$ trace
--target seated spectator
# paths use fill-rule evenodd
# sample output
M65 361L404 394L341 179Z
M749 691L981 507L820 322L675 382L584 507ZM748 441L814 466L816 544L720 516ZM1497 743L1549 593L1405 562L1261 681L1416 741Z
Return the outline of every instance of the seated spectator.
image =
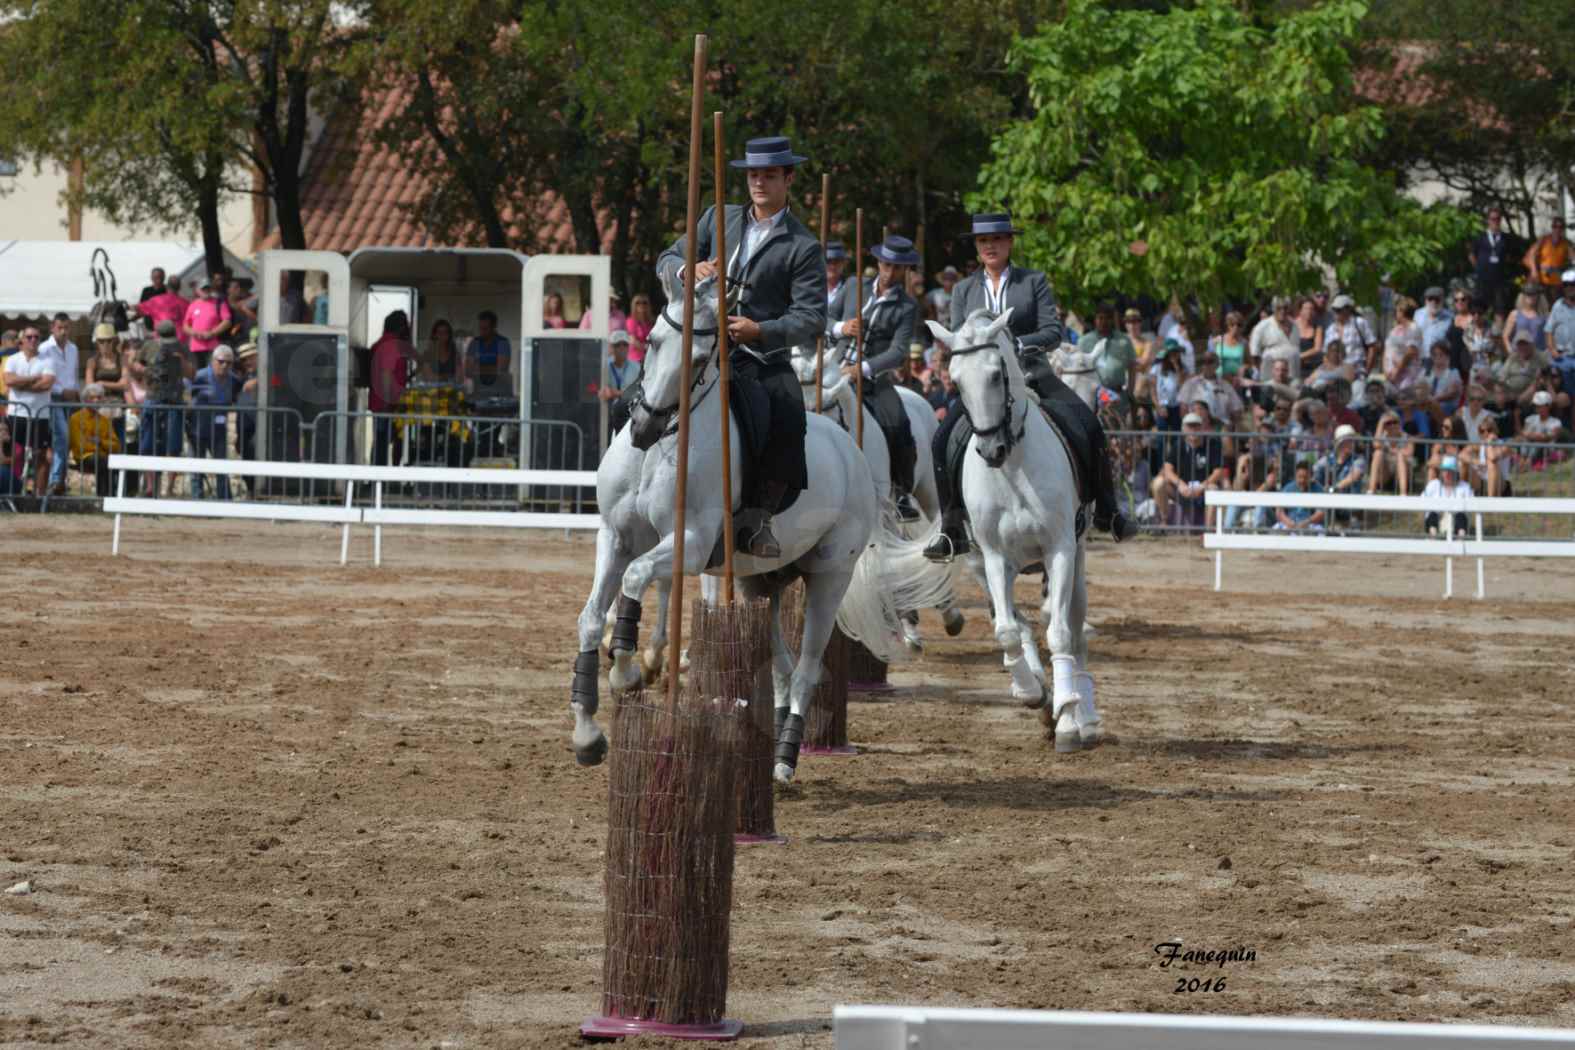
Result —
M1535 390L1537 380L1549 363L1545 355L1539 352L1529 334L1519 333L1515 337L1513 352L1494 369L1494 376L1496 383L1497 405L1501 412L1511 414L1517 419L1523 415L1529 415L1530 402Z
M443 318L437 318L429 329L429 342L419 358L419 378L429 383L442 383L462 386L464 378L464 358L456 344L451 323Z
M1205 437L1203 418L1189 411L1182 419L1182 436L1165 439L1158 453L1160 468L1150 487L1159 522L1166 525L1193 528L1212 524L1212 509L1205 515L1204 494L1207 489L1223 489L1228 479L1228 471L1224 464L1222 445L1218 437Z
M1402 428L1407 434L1429 440L1434 434L1433 417L1429 410L1430 406L1429 388L1420 382L1410 387L1400 389L1396 399L1397 405L1395 410L1401 420Z
M1387 490L1391 481L1399 495L1409 495L1412 459L1415 445L1404 433L1399 416L1390 410L1379 419L1372 454L1367 492L1372 494Z
M1274 492L1280 488L1281 464L1289 459L1288 444L1283 431L1277 428L1275 417L1271 414L1259 422L1257 434L1248 439L1246 450L1237 458L1232 487L1237 491ZM1252 525L1256 528L1268 528L1271 522L1270 508L1246 508L1233 506L1226 509L1225 528L1234 529L1241 514L1245 512L1252 514ZM1287 401L1284 405L1285 418L1289 416L1290 405Z
M1293 405L1290 449L1298 456L1311 455L1315 460L1330 451L1333 445L1334 427L1327 405L1322 401L1311 398L1304 398Z
M1362 420L1361 431L1368 434L1376 433L1380 418L1391 409L1388 400L1388 387L1385 380L1379 375L1369 376L1362 386L1363 396L1357 410Z
M1200 401L1207 405L1210 418L1228 427L1233 425L1243 410L1243 404L1231 383L1219 375L1219 357L1213 350L1205 351L1199 359L1200 372L1183 383L1178 392L1178 400L1185 407Z
M896 382L899 386L903 386L922 396L925 388L925 379L929 371L926 360L924 347L918 343L912 343L905 363L897 372Z
M1446 416L1440 425L1439 440L1428 448L1428 459L1426 465L1426 475L1429 482L1438 477L1442 462L1447 458L1459 458L1466 448L1465 425L1458 416ZM1469 464L1465 472L1467 481L1475 481L1470 475Z
M1340 425L1335 432L1333 449L1314 464L1313 479L1324 491L1334 493L1360 493L1366 472L1366 460L1358 449L1358 435L1355 429L1348 425Z
M1451 364L1448 343L1442 340L1434 343L1430 352L1430 362L1423 379L1429 389L1429 409L1436 421L1454 414L1460 406L1463 390L1463 381L1461 375Z
M1501 442L1498 421L1490 416L1478 426L1478 441L1468 446L1459 458L1479 480L1483 495L1494 497L1514 495L1511 480L1514 464L1513 450L1509 444Z
M1412 322L1403 328L1398 324L1386 341L1383 359L1383 375L1393 388L1402 389L1419 381L1422 375L1421 345L1422 339L1420 328Z
M1345 350L1343 344L1337 340L1325 345L1323 353L1323 360L1307 379L1306 387L1316 392L1326 389L1328 384L1337 380L1342 380L1349 384L1355 380L1355 371L1345 359Z
M1323 391L1323 399L1329 413L1330 420L1336 428L1343 425L1348 426L1359 433L1364 432L1364 423L1362 417L1348 406L1351 390L1350 384L1341 379L1328 384Z
M1421 495L1431 498L1464 498L1472 495L1472 487L1461 479L1459 461L1453 456L1446 456L1440 462L1439 475L1428 482ZM1437 536L1464 535L1466 531L1466 515L1434 511L1425 513L1424 525L1429 535Z
M1293 404L1302 394L1302 384L1292 377L1289 362L1283 356L1274 359L1270 365L1269 380L1258 382L1252 386L1254 402L1264 411L1270 411L1278 400L1284 400Z
M228 459L228 418L241 390L242 382L234 373L234 350L222 345L213 352L208 366L197 371L192 388L194 458ZM220 474L213 477L217 499L230 500L230 480L228 475ZM202 494L202 475L193 474L191 480L191 494L195 499Z
M465 374L467 378L473 379L478 392L509 393L512 352L509 340L497 332L497 315L490 309L478 314L477 334L467 348ZM555 327L562 328L562 298L555 293L550 293L548 299L557 301L559 313Z
M1324 510L1302 507L1281 507L1276 509L1275 530L1323 532L1326 515ZM1307 494L1322 493L1322 489L1312 478L1312 457L1303 456L1297 460L1293 479L1282 488L1281 492Z
M19 468L22 450L16 446L13 440L7 417L0 416L0 496L22 495L23 483Z
M72 413L68 425L70 454L83 474L92 473L95 477L97 497L103 498L111 494L109 456L121 452L121 443L115 432L111 418L112 408L104 407L105 393L103 386L97 383L89 383L82 389L83 406Z
M1460 413L1466 441L1474 442L1480 440L1478 431L1482 421L1495 417L1487 406L1489 400L1487 390L1474 383L1467 388L1465 409Z
M1561 420L1553 415L1554 395L1546 389L1536 391L1532 398L1533 414L1523 418L1519 435L1519 439L1532 445L1544 445L1568 441L1568 433ZM1539 466L1548 460L1543 450L1539 449L1533 456L1531 464Z
M543 307L543 326L555 329L563 329L568 325L564 316L564 300L561 294L554 292L549 292L544 296Z

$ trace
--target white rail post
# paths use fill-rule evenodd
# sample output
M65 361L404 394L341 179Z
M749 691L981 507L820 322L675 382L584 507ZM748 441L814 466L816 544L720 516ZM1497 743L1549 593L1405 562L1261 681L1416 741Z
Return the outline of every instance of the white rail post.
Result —
M1215 568L1214 591L1219 592L1222 588L1222 568L1223 550L1217 548L1215 558ZM1216 536L1223 537L1224 533L1225 507L1216 507Z
M1445 588L1444 597L1446 600L1452 598L1453 590L1453 556L1446 556Z
M381 541L382 525L379 519L374 525L374 567L381 567ZM377 510L382 510L383 481L376 481L374 489L374 505Z
M114 517L112 548L112 557L118 556L120 541L122 515L118 510ZM117 498L124 499L124 495L126 476L126 470L123 468L118 471L117 482Z
M346 520L342 526L341 559L340 563L342 567L347 564L351 525L350 521ZM348 514L353 508L353 495L354 481L346 481L346 490L345 509Z
M1476 561L1477 581L1476 599L1482 601L1485 597L1485 583L1484 558L1479 554ZM1475 532L1476 540L1480 544L1484 541L1483 518L1481 512L1476 512L1475 517Z

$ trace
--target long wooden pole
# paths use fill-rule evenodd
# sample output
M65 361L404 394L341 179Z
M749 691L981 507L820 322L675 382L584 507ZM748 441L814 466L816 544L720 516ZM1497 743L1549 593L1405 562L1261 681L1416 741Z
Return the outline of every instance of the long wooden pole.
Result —
M855 296L856 316L859 320L858 333L855 340L856 358L855 368L856 398L856 444L862 450L864 432L863 403L864 340L862 276L863 257L863 211L861 207L856 210L855 225L855 235L856 247L853 265L855 280Z
M688 195L687 201L685 281L679 391L674 532L672 551L672 587L669 604L671 645L668 672L668 704L675 709L679 694L680 658L683 647L683 623L685 568L685 513L686 509L691 369L697 257L698 217L701 179L702 109L708 38L703 34L696 34L693 60Z
M727 323L728 310L726 261L728 257L725 223L726 192L725 187L723 112L714 111L713 119L716 244L718 309L717 352L719 364L719 385L721 429L721 475L723 518L723 596L725 604L732 605L734 601L734 565L735 543L732 502L731 454L730 369Z
M819 235L823 254L828 240L829 226L830 173L823 173L821 187ZM825 336L824 331L817 337L816 360L815 410L817 414L823 413L823 383Z

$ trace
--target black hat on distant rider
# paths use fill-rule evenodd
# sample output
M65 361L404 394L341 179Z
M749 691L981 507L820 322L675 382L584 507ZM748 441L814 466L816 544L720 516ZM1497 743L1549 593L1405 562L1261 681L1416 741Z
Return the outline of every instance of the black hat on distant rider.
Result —
M828 240L825 246L825 257L828 261L848 258L848 252L843 242L832 240Z
M788 138L778 136L752 139L746 142L744 158L730 161L731 167L747 169L775 167L793 167L809 159L793 152Z
M889 264L910 266L920 264L920 257L911 239L897 235L888 235L883 242L871 249L870 254L878 260Z
M979 213L972 216L971 235L976 237L986 235L1014 235L1019 234L1023 231L1014 227L1009 211L999 213Z

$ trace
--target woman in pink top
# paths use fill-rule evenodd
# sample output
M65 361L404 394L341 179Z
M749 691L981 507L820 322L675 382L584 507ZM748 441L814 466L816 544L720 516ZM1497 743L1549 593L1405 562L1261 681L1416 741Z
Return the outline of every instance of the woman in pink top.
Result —
M181 330L187 339L189 350L194 354L204 354L210 352L222 343L223 337L230 327L233 317L225 297L226 281L222 275L215 275L201 297L188 306Z
M646 351L647 344L655 319L654 311L650 297L642 293L634 296L631 303L631 314L626 320L625 329L631 336L629 359L638 362L643 361Z
M544 298L543 315L543 322L546 327L557 329L562 329L566 327L566 322L563 315L564 303L562 296L555 292L548 292Z

